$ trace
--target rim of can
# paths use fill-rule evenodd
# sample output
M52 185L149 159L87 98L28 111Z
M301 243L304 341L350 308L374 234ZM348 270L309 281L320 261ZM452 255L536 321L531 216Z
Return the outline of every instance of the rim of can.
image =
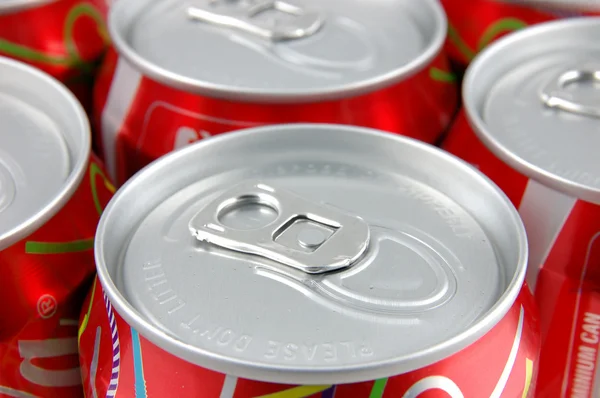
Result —
M84 176L91 152L91 137L89 121L82 106L73 94L60 82L46 73L19 61L0 56L0 70L4 69L15 70L26 74L31 78L26 84L31 85L44 85L64 97L70 109L72 120L78 125L77 130L81 133L77 138L80 150L73 155L70 173L59 192L56 196L42 208L23 222L0 236L0 249L6 248L18 242L38 229L59 212L70 199L78 188ZM67 142L70 142L70 138L63 134L62 138Z
M38 7L55 2L60 0L0 0L0 15L14 13L26 10L32 8Z
M509 166L524 175L556 190L593 203L600 203L600 188L573 181L550 172L541 167L537 166L517 155L508 147L503 145L494 138L494 134L487 127L479 111L481 105L472 95L463 95L463 104L468 120L477 136L492 153ZM465 72L461 92L466 93L473 91L472 87L476 87L481 72L485 71L499 53L506 53L507 49L517 45L524 40L573 27L593 27L600 31L600 17L589 16L545 22L506 35L486 48L476 56Z
M507 278L506 287L490 309L466 330L452 338L431 347L410 358L416 361L427 357L430 365L463 349L475 342L496 325L511 308L524 286L528 255L526 231L517 211L503 192L487 177L470 165L454 156L430 145L405 137L384 133L373 129L325 124L290 124L252 128L239 131L234 134L225 134L193 144L164 156L145 167L119 189L102 214L96 235L95 254L99 279L106 295L119 315L149 341L166 351L196 365L223 373L266 382L303 384L336 383L349 383L388 377L403 373L395 371L396 359L366 364L355 364L344 367L343 372L324 372L317 369L313 371L297 372L290 366L272 365L259 367L250 361L236 359L204 349L186 344L154 325L136 310L116 285L110 273L104 252L110 224L123 212L121 203L136 190L136 186L144 184L161 168L218 144L222 144L248 136L253 137L255 133L308 128L338 128L345 132L352 132L373 138L384 139L432 153L447 161L470 177L475 183L484 185L501 203L510 216L508 220L518 247L517 262L512 278ZM172 192L165 195L169 197L182 187L173 188ZM126 235L130 238L134 231L127 231ZM118 256L123 257L122 247ZM149 213L139 216L143 219ZM494 252L500 249L494 245Z
M444 51L447 29L447 20L445 12L438 0L419 0L420 6L428 7L437 27L434 37L424 51L409 63L387 73L349 85L341 86L334 89L295 91L290 92L283 89L265 89L259 90L234 88L235 87L203 82L174 73L145 59L134 50L123 36L118 21L119 16L129 11L128 7L135 2L143 2L148 0L132 0L125 2L116 1L109 10L107 21L108 31L114 47L119 55L123 57L144 75L169 87L184 91L221 99L232 99L237 101L271 103L295 103L318 102L341 99L370 93L390 86L414 75L431 63L440 52Z

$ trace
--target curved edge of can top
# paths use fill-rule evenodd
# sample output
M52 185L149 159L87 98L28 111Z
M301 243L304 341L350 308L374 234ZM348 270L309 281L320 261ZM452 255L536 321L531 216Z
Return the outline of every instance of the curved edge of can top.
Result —
M148 165L122 186L110 202L102 215L96 235L95 252L99 278L105 293L115 309L131 327L160 348L189 362L219 372L249 379L278 383L301 384L337 384L358 382L393 376L424 367L450 356L475 342L496 325L509 311L523 287L527 263L528 250L525 230L517 211L503 192L489 179L473 167L459 159L432 146L409 138L387 134L371 129L323 124L293 124L251 128L231 134L225 134L187 147L167 155ZM381 144L407 148L425 154L428 159L437 159L447 166L448 172L463 174L467 190L477 186L480 194L486 196L488 207L481 206L481 201L472 202L470 194L454 193L452 197L471 205L467 210L469 215L480 219L484 234L492 240L491 247L497 266L509 268L501 277L502 288L488 309L473 323L453 337L407 357L351 363L329 369L317 367L299 369L292 365L279 363L259 364L247 359L236 358L185 343L171 332L156 325L134 307L117 285L122 278L123 267L121 263L133 234L154 208L201 179L211 177L211 164L196 172L177 173L181 177L170 180L167 185L151 183L171 168L182 170L187 161L208 150L227 147L235 141L255 144L257 135L265 139L275 133L299 137L298 129L315 129L322 134L324 130L337 129L346 136L353 133L356 137ZM146 192L144 203L136 207L138 214L125 221L130 198L139 198L139 191ZM454 190L454 186L446 181L439 183L444 194ZM492 206L498 213L489 210Z
M558 50L552 40L543 40L545 35L551 35L563 30L576 29L590 29L600 32L600 17L592 16L586 16L545 22L516 31L505 36L493 43L478 54L466 70L462 85L463 103L468 120L476 135L486 146L493 153L506 164L520 173L528 177L556 190L589 202L600 204L600 186L577 181L550 171L545 167L533 164L530 160L518 155L506 145L502 144L487 126L482 114L483 107L491 88L489 81L495 81L515 67L514 56L524 60L532 60L531 56L524 51L519 51L519 45L524 42L530 44L535 41L546 44L538 46L542 55ZM560 47L567 50L578 47ZM497 62L502 58L504 62Z
M57 193L32 215L26 215L25 220L14 227L0 234L0 250L10 246L31 234L58 213L71 198L79 186L84 177L91 152L91 133L89 121L83 107L72 93L60 82L46 73L24 63L0 55L0 95L7 95L2 89L3 86L13 86L13 82L18 82L19 89L17 94L9 93L8 95L24 103L51 121L56 123L57 130L60 134L61 143L57 144L63 146L67 152L61 152L58 156L68 156L68 159L63 159L68 168L68 176L60 182L60 187L54 187ZM28 148L21 147L23 151L27 152ZM46 94L53 98L45 98Z
M59 0L2 0L0 3L0 16L4 16L8 14L17 13L28 9L37 7L52 3Z
M144 58L128 43L127 36L130 32L132 22L143 12L148 0L131 0L126 2L116 2L109 10L107 25L113 44L119 55L145 76L168 86L184 91L221 99L250 102L273 103L302 103L327 101L367 94L390 86L412 76L427 67L444 48L448 26L446 14L439 0L420 0L417 5L424 8L428 18L437 28L423 51L410 62L388 72L355 81L350 84L341 84L328 88L298 90L293 89L266 87L259 89L237 87L233 84L216 84L212 82L188 77L171 71ZM296 7L293 0L284 7ZM260 7L273 3L266 1Z

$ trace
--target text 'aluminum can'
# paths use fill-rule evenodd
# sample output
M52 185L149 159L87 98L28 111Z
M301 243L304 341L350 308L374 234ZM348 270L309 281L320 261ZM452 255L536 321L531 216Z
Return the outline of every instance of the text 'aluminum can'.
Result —
M46 74L16 61L0 56L0 219L0 326L0 395L14 397L82 397L81 377L77 357L77 322L83 300L95 270L93 251L94 234L104 204L108 202L113 189L106 179L102 168L90 151L91 136L88 121L79 103L63 86Z
M597 247L600 228L600 160L596 150L600 145L600 107L598 103L600 72L600 44L596 39L600 33L600 18L589 17L547 23L513 34L499 41L481 54L467 70L463 90L465 109L444 146L449 151L476 165L502 188L518 208L527 231L530 249L528 283L534 290L541 313L543 342L538 392L555 396L597 397L600 392L600 381L595 374L600 343L600 322L586 330L578 328L584 319L600 319L598 290L600 286L600 252ZM584 344L579 344L582 333L591 333Z
M164 154L198 140L225 132L267 124L302 122L335 123L372 127L418 138L428 142L435 142L447 128L456 110L457 88L443 51L447 25L444 12L436 0L371 2L355 0L226 1L222 0L133 0L115 3L110 12L108 27L115 46L107 57L96 84L95 111L99 133L96 138L110 173L119 185L144 166Z
M539 344L536 312L530 292L523 284L527 254L525 231L515 209L494 184L468 165L428 144L378 131L338 125L291 124L270 126L223 135L172 153L148 166L121 188L103 215L95 244L99 278L81 316L80 349L85 391L91 396L132 396L143 384L148 394L205 397L286 397L294 391L317 397L381 397L414 396L437 388L453 396L528 397L534 392Z

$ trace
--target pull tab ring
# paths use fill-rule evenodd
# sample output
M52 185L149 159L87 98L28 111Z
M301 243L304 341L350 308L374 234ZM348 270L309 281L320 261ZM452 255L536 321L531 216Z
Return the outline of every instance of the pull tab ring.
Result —
M324 17L316 11L310 11L281 0L262 0L251 6L246 8L227 7L226 11L221 9L217 11L212 8L222 0L209 0L206 4L189 7L187 13L193 19L223 27L227 27L244 31L272 41L278 41L305 38L312 35L322 28L324 24ZM270 26L262 26L255 20L257 15L267 11L275 11L295 16L290 20L282 21L276 21Z
M543 88L540 96L542 101L546 106L579 115L597 118L600 118L600 93L593 96L582 96L566 90L567 86L574 83L593 84L600 84L600 64L596 63L579 68L568 69L554 76L547 85Z
M208 205L191 219L189 226L190 232L197 239L221 248L241 253L256 255L310 274L320 274L352 266L359 260L367 249L370 238L370 230L368 225L362 218L342 212L333 208L308 201L290 192L262 183L249 182L233 187ZM246 229L233 227L223 221L228 215L247 207L256 205L269 207L275 214L274 219L261 225Z

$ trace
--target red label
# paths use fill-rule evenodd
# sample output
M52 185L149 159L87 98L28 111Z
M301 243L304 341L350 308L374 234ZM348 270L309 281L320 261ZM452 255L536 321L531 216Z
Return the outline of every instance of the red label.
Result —
M11 396L22 396L26 393L46 397L76 397L82 395L77 345L77 322L80 306L95 270L93 251L93 241L96 227L102 210L115 189L107 181L100 165L92 159L83 181L68 203L49 221L27 238L0 252L0 262L3 272L0 299L5 305L0 307L0 392Z
M417 138L433 143L447 127L455 111L457 102L457 88L444 54L440 54L425 70L400 83L378 91L360 96L331 101L291 104L276 103L268 104L229 101L206 97L177 90L158 83L142 75L123 59L117 59L116 54L110 51L95 96L95 113L100 119L101 134L97 137L109 170L121 183L147 164L172 150L205 137L249 127L268 124L305 122L310 123L338 123L376 128Z
M552 20L556 17L548 13L518 4L513 4L496 0L471 0L466 8L463 0L442 0L449 22L449 29L446 47L449 55L452 60L463 66L468 65L478 52L497 39L505 35L534 24Z
M592 398L596 396L592 390L595 381L600 345L600 290L596 284L566 277L555 272L542 269L540 274L536 294L538 303L543 304L541 312L544 322L542 328L542 349L539 382L539 389L540 396L583 398Z
M518 208L528 234L530 253L528 275L529 280L536 283L535 295L540 311L542 344L539 385L540 396L561 397L592 397L583 392L570 392L573 388L573 364L578 354L574 347L579 347L577 340L582 332L576 328L586 319L575 319L588 312L590 322L599 311L594 307L597 300L594 290L600 287L600 206L579 200L546 187L513 170L490 152L479 140L468 124L463 110L444 145L445 149L469 162L477 165L480 170L496 182Z
M28 7L20 11L0 15L0 54L32 65L56 78L66 84L82 103L86 109L91 109L92 80L96 64L106 49L109 39L105 24L107 6L103 0L60 0L33 7Z
M532 397L534 392L539 346L539 334L533 299L525 288L507 315L485 336L459 353L428 367L402 375L366 382L342 385L318 385L296 386L260 382L226 375L196 366L169 354L151 343L129 326L113 309L97 282L84 306L80 329L80 355L86 396L131 397L138 398L168 396L203 398L299 398L303 397L322 398L345 398L452 397ZM252 344L246 340L231 338L231 344Z

